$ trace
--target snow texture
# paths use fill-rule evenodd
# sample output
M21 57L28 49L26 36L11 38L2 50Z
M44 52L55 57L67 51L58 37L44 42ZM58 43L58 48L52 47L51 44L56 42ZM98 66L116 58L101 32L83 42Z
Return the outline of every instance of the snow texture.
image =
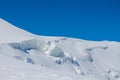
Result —
M0 73L0 80L120 80L120 63L119 65L120 57L120 44L119 42L111 41L100 41L102 42L94 41L90 41L78 39L62 37L52 37L38 36L16 27L7 22L2 19L0 19Z

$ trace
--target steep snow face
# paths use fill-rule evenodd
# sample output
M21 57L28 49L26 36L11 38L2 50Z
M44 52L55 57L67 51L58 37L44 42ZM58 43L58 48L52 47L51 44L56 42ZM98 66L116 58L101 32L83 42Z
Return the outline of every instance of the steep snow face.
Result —
M120 43L118 42L114 42L104 41L100 42L92 41L88 41L76 39L61 37L42 37L44 36L37 37L34 35L30 33L15 27L8 23L2 20L0 20L0 69L1 73L0 74L0 79L5 80L120 80L120 63L119 65L120 57ZM7 37L11 36L10 39ZM6 31L7 29L7 32L3 32ZM20 38L18 36L19 34Z
M17 42L25 40L34 39L35 37L36 36L28 32L18 28L14 26L0 18L0 43L5 43L14 42L18 41Z

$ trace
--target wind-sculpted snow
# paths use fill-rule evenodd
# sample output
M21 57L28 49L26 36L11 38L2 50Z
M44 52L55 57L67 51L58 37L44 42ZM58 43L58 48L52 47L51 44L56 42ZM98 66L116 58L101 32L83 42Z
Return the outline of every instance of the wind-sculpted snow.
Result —
M46 55L47 58L48 56L53 58L53 61L55 59L59 59L57 58L61 59L61 62L56 60L56 63L60 64L61 63L69 63L79 66L78 62L75 60L74 60L72 56L69 56L65 55L65 53L58 45L51 41L45 41L37 40L33 39L33 40L24 41L17 43L9 43L9 44L13 49L18 50L22 52L22 54L26 54L24 55L28 56L27 58L31 63L35 63L34 62L33 60L29 58L29 56L30 55L38 53L37 55L41 55L39 56L44 55ZM20 56L15 56L15 58L20 59ZM54 44L54 46L50 46L53 45Z
M79 77L83 76L84 77L90 76L96 80L115 80L119 79L120 75L119 73L120 69L120 65L116 62L120 59L120 56L116 56L119 55L120 55L120 49L119 51L120 45L120 44L115 42L93 42L77 40L73 39L69 39L63 40L64 39L56 40L46 40L34 39L33 39L25 41L12 43L1 44L0 47L2 54L13 57L13 58L24 62L25 63L29 63L35 65L41 66L47 68L51 70L57 70L57 74L60 71L66 74L63 74L68 76L75 75L72 77L76 80L77 80L77 78L80 80ZM92 44L99 44L94 46ZM112 46L116 46L116 47L113 48ZM116 45L117 43L117 46ZM113 53L115 54L112 54Z
M78 39L69 38L63 37L51 37L37 36L32 34L28 32L15 27L12 25L1 19L0 20L0 73L0 80L120 80L120 66L119 62L120 60L120 44L119 42L109 41L100 41L102 42L94 41L89 41Z

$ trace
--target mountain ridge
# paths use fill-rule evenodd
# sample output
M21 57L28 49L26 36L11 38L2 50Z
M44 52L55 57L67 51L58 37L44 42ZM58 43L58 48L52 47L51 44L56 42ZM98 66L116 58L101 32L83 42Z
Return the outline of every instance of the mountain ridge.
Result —
M1 18L0 19L0 34L1 32L0 37L3 37L1 38L0 39L0 43L7 43L11 42L22 41L23 38L23 40L34 39L35 37L35 35L26 31L19 28L9 23ZM16 35L17 35L17 36L16 37Z
M90 41L79 39L70 38L64 37L57 37L37 36L31 33L25 31L16 27L1 19L0 20L0 67L1 65L0 71L1 71L0 75L0 79L5 80L120 80L120 66L118 61L120 60L120 44L119 42L109 41ZM10 73L7 72L9 71Z

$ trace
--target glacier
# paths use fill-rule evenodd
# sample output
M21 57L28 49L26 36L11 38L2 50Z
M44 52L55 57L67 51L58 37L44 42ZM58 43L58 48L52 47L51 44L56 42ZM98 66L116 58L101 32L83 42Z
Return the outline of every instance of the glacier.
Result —
M119 65L120 57L120 42L112 41L91 41L79 39L63 37L43 36L36 35L21 29L13 25L2 19L0 19L0 71L1 71L0 75L0 79L3 80L120 80L120 63Z

